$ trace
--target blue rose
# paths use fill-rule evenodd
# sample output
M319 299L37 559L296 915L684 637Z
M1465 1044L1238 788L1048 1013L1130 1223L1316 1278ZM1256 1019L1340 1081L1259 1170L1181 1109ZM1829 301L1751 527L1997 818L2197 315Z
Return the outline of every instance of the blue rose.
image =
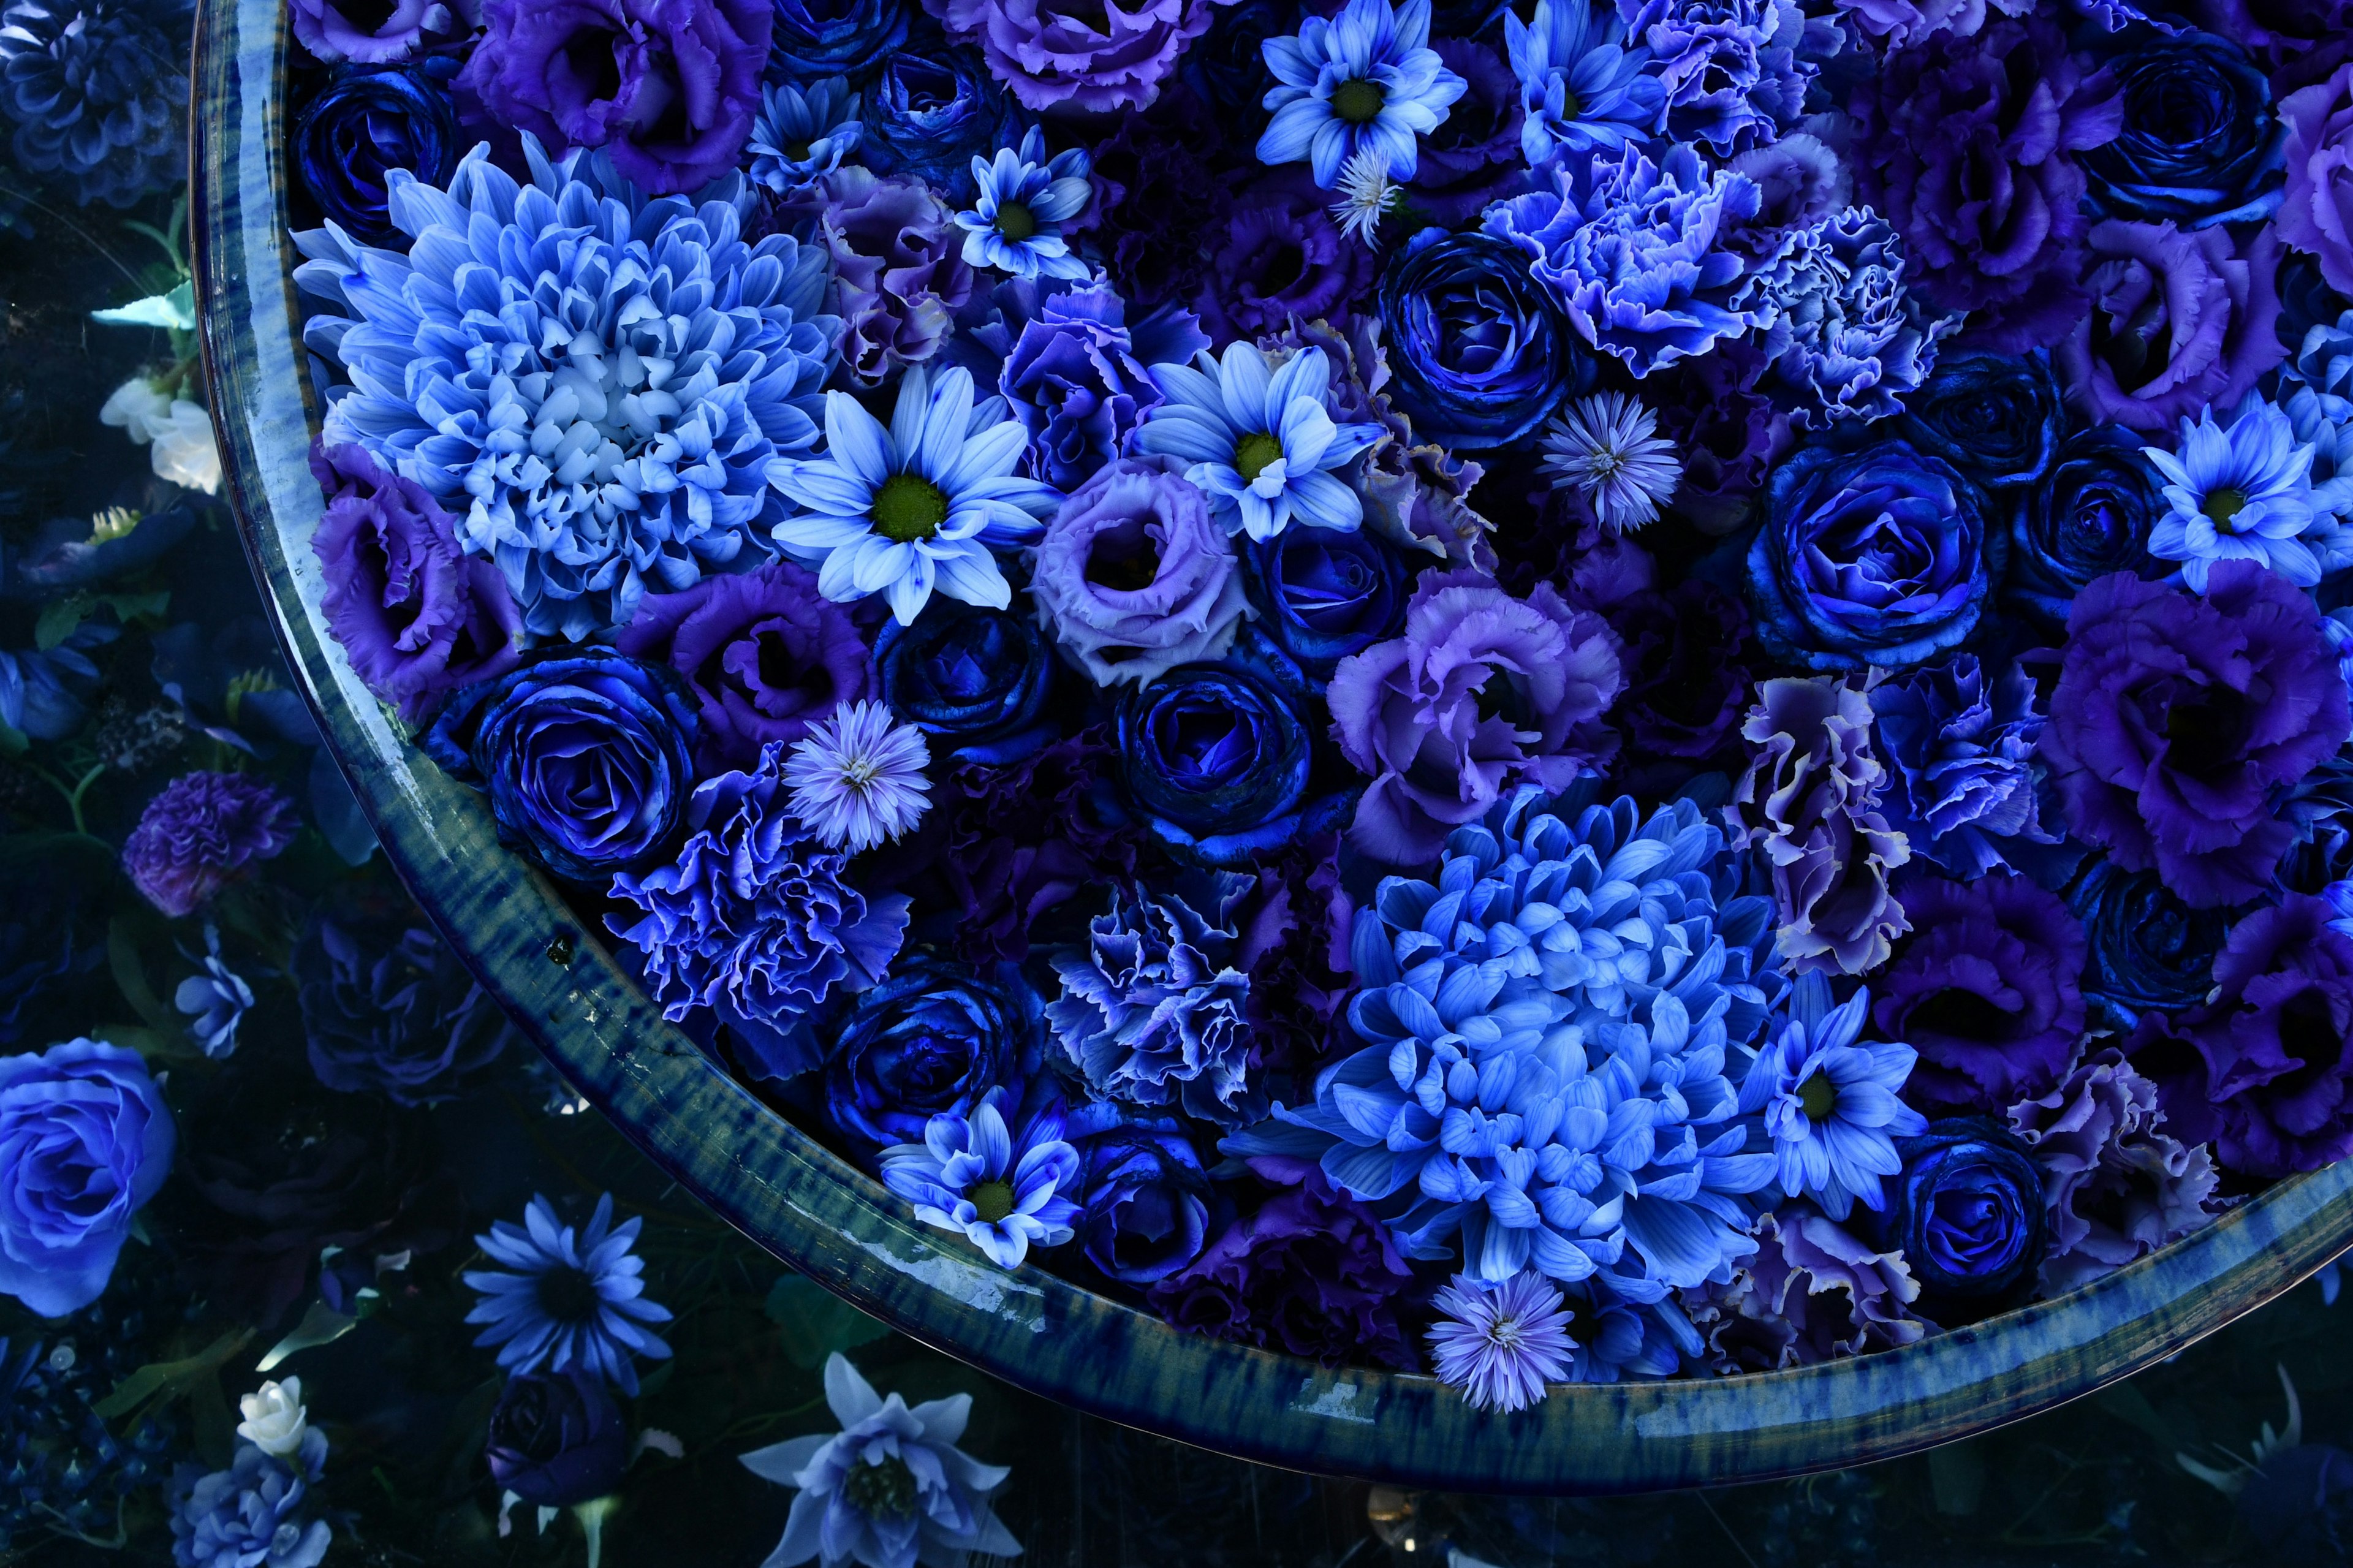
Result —
M2152 581L2164 576L2170 568L2156 561L2145 547L2155 521L2168 509L2158 479L2141 451L2147 438L2118 425L2103 425L2078 432L2063 444L2052 465L2013 517L2005 596L2048 621L2063 626L2076 594L2093 580L2123 570Z
M1174 1119L1125 1119L1114 1107L1098 1102L1073 1114L1066 1134L1079 1151L1084 1174L1082 1215L1077 1227L1085 1257L1107 1277L1132 1285L1150 1285L1190 1265L1205 1246L1211 1189L1198 1152Z
M836 75L861 75L877 61L890 57L906 39L909 21L905 0L774 0L775 21L767 68L792 82L804 84Z
M841 1026L826 1073L824 1098L833 1122L865 1152L923 1140L928 1121L937 1113L968 1116L992 1089L1005 1089L1008 1103L1017 1103L1039 1064L1043 1004L1013 964L972 967L920 953L900 959L889 978L860 994Z
M1961 643L1977 625L2007 545L2006 534L1987 525L1989 503L1982 490L1948 464L1896 439L1851 453L1816 445L1801 450L1773 472L1764 518L1747 554L1747 591L1760 638L1778 659L1818 670L1907 667Z
M1271 538L1246 544L1240 554L1251 602L1260 616L1260 629L1316 679L1327 679L1339 660L1399 634L1413 575L1396 547L1368 530L1291 529Z
M292 148L299 182L324 216L366 244L385 244L396 234L387 210L386 174L393 169L409 170L426 186L447 186L457 156L457 125L450 99L445 88L414 67L388 66L340 71L303 110L295 124Z
M2047 1244L2043 1184L2034 1158L2016 1137L1989 1120L1956 1117L1933 1122L1926 1133L1896 1142L1903 1164L1890 1214L1895 1242L1923 1291L1917 1306L1924 1315L1947 1328L1972 1321L2013 1305L2031 1289Z
M527 850L558 877L589 882L652 859L671 836L694 783L691 754L697 722L691 693L670 668L605 649L584 649L532 662L493 683L459 692L425 737L427 753L455 776L485 788L501 840Z
M2203 999L2213 987L2212 963L2235 917L2232 910L2190 908L2155 871L2127 872L2103 858L2087 868L2066 893L2066 900L2083 925L2089 949L2083 987L2092 1013L2091 1023L2120 1035L2130 1032L2143 1012L2172 1013Z
M1035 623L1009 612L938 600L911 626L887 622L876 644L875 660L884 699L894 712L940 741L936 749L961 762L1002 765L1029 756L1058 732L1055 721L1042 713L1053 679L1054 662Z
M2061 391L2045 351L2015 356L1979 350L1947 350L1942 353L1929 380L1907 398L1894 431L1924 454L1942 458L1990 492L2034 485L2052 466L2068 427Z
M601 1381L575 1364L561 1372L533 1373L509 1378L490 1417L483 1456L499 1489L539 1508L570 1507L617 1491L629 1457L628 1423Z
M1154 836L1176 852L1216 866L1240 863L1254 852L1289 843L1312 815L1319 825L1335 812L1332 801L1307 802L1313 752L1303 714L1309 696L1298 669L1278 652L1261 647L1254 657L1243 654L1247 639L1226 664L1179 666L1148 687L1124 693L1117 708L1116 729L1122 776L1129 800Z
M967 203L976 191L970 163L1020 142L1012 101L976 56L961 48L944 47L925 54L892 52L872 87L862 159L877 174L921 179L957 204Z
M1386 390L1393 405L1411 419L1417 438L1455 449L1504 447L1529 435L1554 411L1576 377L1581 363L1566 321L1519 247L1484 234L1425 228L1394 254L1377 293L1392 378Z
M2283 199L2286 126L2274 111L2269 81L2242 48L2227 39L2202 32L2186 32L2154 43L2114 65L2124 123L2116 136L2077 155L2087 179L2089 204L2102 216L2196 228L2268 218Z
M164 1184L175 1147L174 1129L164 1100L135 1050L79 1037L40 1053L0 1057L0 1289L43 1317L60 1317L88 1305L103 1293L137 1210Z

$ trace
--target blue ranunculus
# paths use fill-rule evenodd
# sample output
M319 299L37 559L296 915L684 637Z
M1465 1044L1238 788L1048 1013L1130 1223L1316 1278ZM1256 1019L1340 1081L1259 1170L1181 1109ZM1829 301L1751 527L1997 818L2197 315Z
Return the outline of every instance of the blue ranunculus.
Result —
M457 157L457 123L446 88L412 66L385 66L340 71L303 110L294 127L292 149L299 180L324 216L366 244L385 244L396 234L388 215L387 171L406 168L428 185L446 185Z
M1760 637L1777 658L1817 670L1908 667L1961 643L1977 625L2008 544L2005 532L1988 526L1989 501L1981 489L1946 462L1897 439L1850 453L1818 445L1799 451L1775 471L1769 483L1765 517L1747 554L1747 590Z
M2232 910L2190 908L2156 871L2127 872L2104 858L2087 868L2065 896L2084 929L2090 951L2082 986L2091 1009L2091 1023L2118 1035L2129 1033L2143 1012L2171 1013L2202 999L2213 987L2212 963L2235 917Z
M1518 247L1487 235L1426 228L1393 255L1378 289L1378 310L1386 329L1392 377L1387 390L1392 404L1412 420L1417 438L1452 447L1479 449L1506 446L1530 435L1558 405L1580 367L1567 323Z
M1918 1306L1924 1315L1947 1328L1983 1318L2016 1303L2031 1289L2048 1241L2042 1177L2031 1154L2016 1137L1989 1120L1953 1117L1931 1123L1926 1133L1897 1142L1904 1170L1896 1181L1892 1215L1894 1239L1923 1289Z
M1230 864L1290 841L1303 826L1312 759L1309 732L1302 718L1307 692L1295 666L1271 648L1249 658L1239 655L1224 664L1178 667L1147 688L1129 691L1119 703L1116 723L1122 773L1130 801L1155 837L1179 854L1217 865Z
M770 70L795 83L807 83L837 74L860 75L892 54L905 40L910 22L905 0L774 0L775 20L768 65Z
M658 853L677 825L694 782L691 754L697 722L691 693L670 668L603 648L533 661L494 683L462 690L435 721L424 742L427 753L452 774L486 790L501 840L524 848L559 877L589 882L644 864Z
M976 189L971 161L1018 142L1018 119L1010 100L978 58L965 49L945 46L922 54L900 51L890 55L872 88L862 160L878 174L922 179L958 205L969 203Z
M2270 85L2263 72L2237 43L2211 34L2189 31L2154 42L2115 65L2123 110L2123 129L2115 137L2077 155L2089 183L2088 201L2102 216L2196 228L2268 218L2282 200L2286 127L2274 110Z
M1907 397L1895 431L1923 453L1942 458L1990 492L2033 486L2052 466L2068 427L2060 388L2045 352L2038 350L2021 356L1949 348L1942 353L1929 380Z
M1004 1089L1008 1105L1019 1104L1024 1086L1039 1067L1042 1003L1014 965L999 964L979 969L920 953L901 958L888 979L858 994L835 1040L825 1079L826 1106L835 1124L865 1152L923 1141L928 1121L936 1113L968 1117L992 1089Z
M938 739L938 749L963 762L999 765L1020 761L1056 734L1056 722L1043 712L1055 671L1039 629L1031 620L1009 612L937 599L912 626L887 622L877 640L875 660L884 699L895 714Z
M37 1053L0 1057L0 1294L14 1296L40 1316L59 1317L86 1306L102 1294L137 1211L162 1186L174 1153L174 1129L164 1101L136 1051L82 1037Z
M1084 1175L1082 1215L1077 1226L1083 1251L1093 1266L1110 1278L1131 1285L1149 1285L1191 1264L1204 1249L1211 1190L1198 1152L1176 1120L1125 1117L1109 1103L1098 1102L1074 1113L1066 1133L1080 1153Z
M1247 545L1240 553L1251 600L1260 616L1259 628L1295 659L1305 674L1327 680L1338 660L1399 634L1413 575L1395 546L1370 531L1295 530Z
M2167 508L2157 475L2140 452L2146 438L2120 426L2103 425L2075 433L2062 445L2051 468L2010 521L2011 545L2003 591L2006 597L2052 623L2063 625L2077 593L2094 579L2123 570L2154 581L2170 570L2149 554L2146 545L2155 521Z

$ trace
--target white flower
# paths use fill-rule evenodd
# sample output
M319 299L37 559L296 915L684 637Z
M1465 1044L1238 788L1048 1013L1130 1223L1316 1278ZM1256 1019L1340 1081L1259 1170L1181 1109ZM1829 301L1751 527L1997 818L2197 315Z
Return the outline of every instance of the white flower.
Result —
M302 1402L299 1376L263 1383L256 1393L241 1396L238 1404L244 1419L237 1426L237 1435L272 1457L288 1459L301 1449L306 1428L306 1411Z
M176 399L171 404L169 423L155 430L151 456L152 466L157 476L185 488L216 494L223 476L214 429L205 408L186 399Z
M157 431L169 426L173 399L154 387L144 376L132 378L117 387L99 411L102 424L125 429L133 444L144 446L150 442Z
M1672 496L1683 470L1672 442L1657 436L1657 416L1638 399L1611 391L1582 398L1553 419L1543 444L1547 453L1542 466L1556 486L1573 489L1588 499L1600 525L1619 532L1636 530L1657 519L1660 505Z
M1367 247L1374 246L1383 216L1401 205L1404 193L1392 183L1385 159L1376 151L1367 148L1354 154L1342 168L1337 184L1343 197L1329 208L1345 234L1352 235Z

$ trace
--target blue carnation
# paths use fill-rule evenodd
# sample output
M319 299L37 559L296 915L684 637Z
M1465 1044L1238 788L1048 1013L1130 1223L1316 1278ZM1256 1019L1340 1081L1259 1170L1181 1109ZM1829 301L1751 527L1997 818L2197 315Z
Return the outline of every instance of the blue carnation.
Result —
M1929 314L1905 289L1904 243L1892 226L1870 207L1850 206L1788 234L1776 253L1743 285L1735 303L1755 310L1766 322L1761 340L1777 382L1799 398L1791 418L1799 426L1880 420L1901 411L1905 398L1926 381L1936 363L1936 341L1958 326L1959 317Z
M1886 680L1870 692L1881 752L1889 769L1891 787L1881 803L1889 826L1905 834L1915 857L1926 856L1958 879L1972 879L2010 866L2022 845L2058 845L2063 836L2042 825L2031 759L2043 722L2033 680L2014 662L1989 679L1976 655L1964 653L1938 665Z
M1808 28L1806 15L1791 0L1627 0L1620 5L1630 39L1647 47L1665 99L1664 130L1678 141L1704 142L1719 157L1768 144L1798 121L1816 68L1797 54Z

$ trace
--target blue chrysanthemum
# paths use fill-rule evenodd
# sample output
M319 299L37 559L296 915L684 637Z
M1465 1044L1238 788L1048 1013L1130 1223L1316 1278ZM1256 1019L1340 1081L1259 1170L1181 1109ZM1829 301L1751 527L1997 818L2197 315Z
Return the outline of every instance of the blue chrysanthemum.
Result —
M1052 1110L1036 1116L1015 1134L1008 1130L998 1089L981 1101L968 1119L948 1111L930 1118L923 1142L896 1145L880 1152L881 1176L892 1192L913 1205L918 1220L962 1234L1001 1268L1018 1267L1031 1245L1050 1248L1071 1239L1080 1210L1076 1198L1082 1185L1082 1164L1073 1146L1063 1139L1063 1118Z
M1468 85L1447 68L1430 45L1430 0L1408 0L1394 8L1388 0L1350 0L1332 20L1310 16L1296 36L1267 39L1263 56L1278 84L1265 94L1264 107L1274 112L1255 150L1260 162L1271 166L1308 160L1317 184L1329 189L1361 148L1382 156L1391 179L1410 180L1419 167L1418 137L1438 128Z
M805 89L789 84L766 87L746 147L751 182L781 197L791 197L813 186L860 148L863 135L859 96L842 77L834 76L813 82Z
M2194 592L2205 593L2211 566L2219 559L2255 560L2303 587L2320 582L2326 563L2306 535L2333 531L2334 517L2315 510L2310 481L2313 447L2297 442L2295 429L2284 411L2251 394L2225 425L2217 426L2211 406L2194 423L2184 416L2178 452L2149 445L2141 450L2166 480L2162 491L2171 506L2151 531L2147 549L2157 558L2182 563L2182 579Z
M11 147L17 163L29 174L53 177L84 205L101 203L124 208L185 177L188 22L185 10L167 0L16 0L0 13L0 108L16 126Z
M1245 532L1255 542L1272 538L1294 521L1318 528L1356 529L1363 520L1363 501L1335 473L1381 437L1374 424L1336 424L1326 410L1331 384L1330 363L1321 347L1296 351L1277 368L1250 342L1229 343L1220 361L1203 351L1192 365L1155 364L1149 374L1164 398L1133 438L1138 450L1188 463L1185 477L1208 495L1217 519L1229 533Z
M1893 1141L1926 1131L1926 1118L1897 1098L1917 1058L1911 1047L1898 1043L1859 1041L1870 994L1859 987L1846 1003L1833 1006L1828 977L1817 970L1799 976L1791 992L1788 1014L1749 1068L1741 1087L1740 1106L1745 1114L1759 1114L1779 1164L1779 1182L1786 1194L1814 1198L1833 1219L1845 1219L1858 1199L1874 1211L1886 1204L1880 1179L1903 1169Z
M554 164L526 134L532 184L521 186L476 147L442 192L397 169L388 174L389 211L409 253L358 246L333 226L296 236L307 257L296 281L334 308L308 322L305 342L349 374L324 418L328 444L353 443L444 500L456 517L462 547L498 563L532 632L580 640L629 618L643 593L682 590L754 550L785 510L767 484L772 459L815 445L819 389L831 363L839 321L819 311L827 281L823 254L778 234L746 244L741 229L752 198L740 175L718 184L700 205L682 196L649 198L613 173L602 155L574 152Z
M1529 22L1507 9L1503 19L1509 64L1519 84L1525 117L1521 132L1523 153L1533 166L1558 153L1578 156L1642 139L1655 129L1666 101L1662 83L1646 69L1650 50L1627 45L1624 24L1611 10L1586 0L1538 0Z
M1091 267L1070 251L1061 226L1081 214L1092 197L1089 158L1082 149L1070 149L1047 161L1042 130L1033 126L1027 132L1018 151L1001 147L991 161L976 156L971 162L977 193L974 208L956 214L955 223L966 232L962 256L968 266L993 268L1020 279L1042 276L1076 281L1091 277Z
M474 1239L482 1251L507 1269L466 1271L462 1280L481 1295L465 1321L486 1325L476 1344L499 1347L498 1364L512 1373L578 1367L634 1395L638 1386L633 1355L667 1359L670 1348L644 1325L670 1320L670 1311L644 1297L643 1261L631 1252L643 1219L611 1226L612 1199L604 1194L585 1230L560 1225L547 1201L535 1195L528 1206L522 1229L501 1221Z

